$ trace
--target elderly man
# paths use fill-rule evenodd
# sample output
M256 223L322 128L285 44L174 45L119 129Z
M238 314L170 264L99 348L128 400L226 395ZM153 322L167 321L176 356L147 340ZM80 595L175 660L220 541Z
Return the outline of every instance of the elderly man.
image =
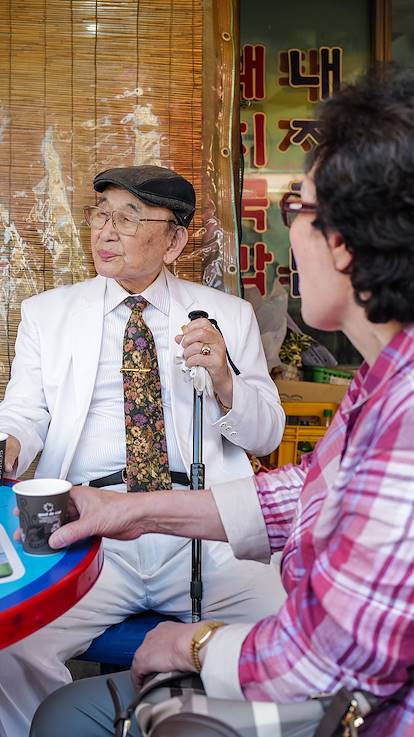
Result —
M268 375L257 325L249 303L209 288L176 279L166 268L178 258L187 242L187 228L194 213L195 197L192 185L178 174L161 166L115 168L96 175L94 182L98 204L85 208L97 278L41 294L24 301L11 379L0 409L0 429L9 434L5 468L21 474L40 451L37 476L68 478L74 484L87 484L134 492L188 485L187 477L192 457L192 387L183 368L201 365L209 371L214 392L205 402L204 455L208 485L253 473L244 449L261 456L279 444L285 423L276 388ZM133 612L150 608L190 620L189 580L191 553L188 539L152 535L141 541L122 542L106 541L104 570L96 586L75 608L48 627L0 654L0 723L8 737L25 737L38 702L71 678L63 662L85 650L93 638ZM204 546L203 565L204 590L203 617L219 616L227 621L247 620L270 614L278 603L274 593L276 572L257 563L236 561L226 543L209 543ZM205 317L189 323L188 312L202 309L218 322L222 335ZM233 371L226 355L230 356L240 373Z

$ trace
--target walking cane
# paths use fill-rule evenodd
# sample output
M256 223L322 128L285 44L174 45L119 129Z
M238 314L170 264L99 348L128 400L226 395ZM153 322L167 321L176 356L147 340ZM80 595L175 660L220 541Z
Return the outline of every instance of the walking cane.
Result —
M205 467L202 460L203 408L203 391L199 391L194 386L193 391L193 461L190 467L190 488L194 490L199 490L204 488L205 482ZM202 573L201 569L202 557L202 541L199 539L192 539L192 574L190 586L190 592L192 603L192 623L199 622L201 618L202 582ZM191 311L188 316L191 321L200 318L208 318L208 313L201 311Z

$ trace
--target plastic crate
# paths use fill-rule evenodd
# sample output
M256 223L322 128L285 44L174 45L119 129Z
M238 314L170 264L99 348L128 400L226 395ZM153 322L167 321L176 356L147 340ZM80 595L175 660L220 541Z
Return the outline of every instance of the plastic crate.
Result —
M350 383L354 375L350 372L332 368L328 368L323 366L304 366L303 368L305 380L321 383L346 384Z
M323 366L303 366L304 377L307 381L311 381L319 383L348 384L352 380L353 376L351 372L338 369L330 368Z
M291 417L298 418L315 418L321 424L311 424L306 426L298 424L292 425L287 424L279 447L270 455L269 462L271 466L279 467L291 463L297 463L299 460L300 448L298 448L299 444L304 442L311 443L313 446L325 434L327 427L322 424L326 419L324 415L324 410L331 410L333 417L339 405L337 403L321 402L316 403L304 402L281 402L288 421Z

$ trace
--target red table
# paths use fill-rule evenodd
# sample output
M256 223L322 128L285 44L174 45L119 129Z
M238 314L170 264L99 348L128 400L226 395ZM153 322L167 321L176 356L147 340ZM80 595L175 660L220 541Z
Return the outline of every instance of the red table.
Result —
M21 544L12 540L13 532L18 525L18 520L12 513L15 504L15 496L7 482L3 481L0 487L0 544L5 554L0 555L0 564L6 557L9 563L0 567L0 648L4 648L34 632L58 617L77 603L91 588L99 576L103 562L103 550L100 539L92 538L50 555L38 556L25 553Z

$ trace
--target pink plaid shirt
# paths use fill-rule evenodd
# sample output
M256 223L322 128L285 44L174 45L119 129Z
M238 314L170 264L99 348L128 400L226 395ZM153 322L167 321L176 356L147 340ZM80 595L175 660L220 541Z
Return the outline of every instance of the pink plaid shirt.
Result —
M289 597L279 613L257 623L244 640L239 663L240 684L247 700L299 701L319 691L336 691L341 684L350 689L361 688L383 697L393 693L407 680L407 668L414 665L414 329L412 325L400 333L387 345L371 368L364 364L353 381L327 433L312 453L304 457L301 466L289 466L257 476L258 495L272 551L283 549L282 576ZM414 737L414 687L410 687L402 702L368 718L364 734L374 737Z

